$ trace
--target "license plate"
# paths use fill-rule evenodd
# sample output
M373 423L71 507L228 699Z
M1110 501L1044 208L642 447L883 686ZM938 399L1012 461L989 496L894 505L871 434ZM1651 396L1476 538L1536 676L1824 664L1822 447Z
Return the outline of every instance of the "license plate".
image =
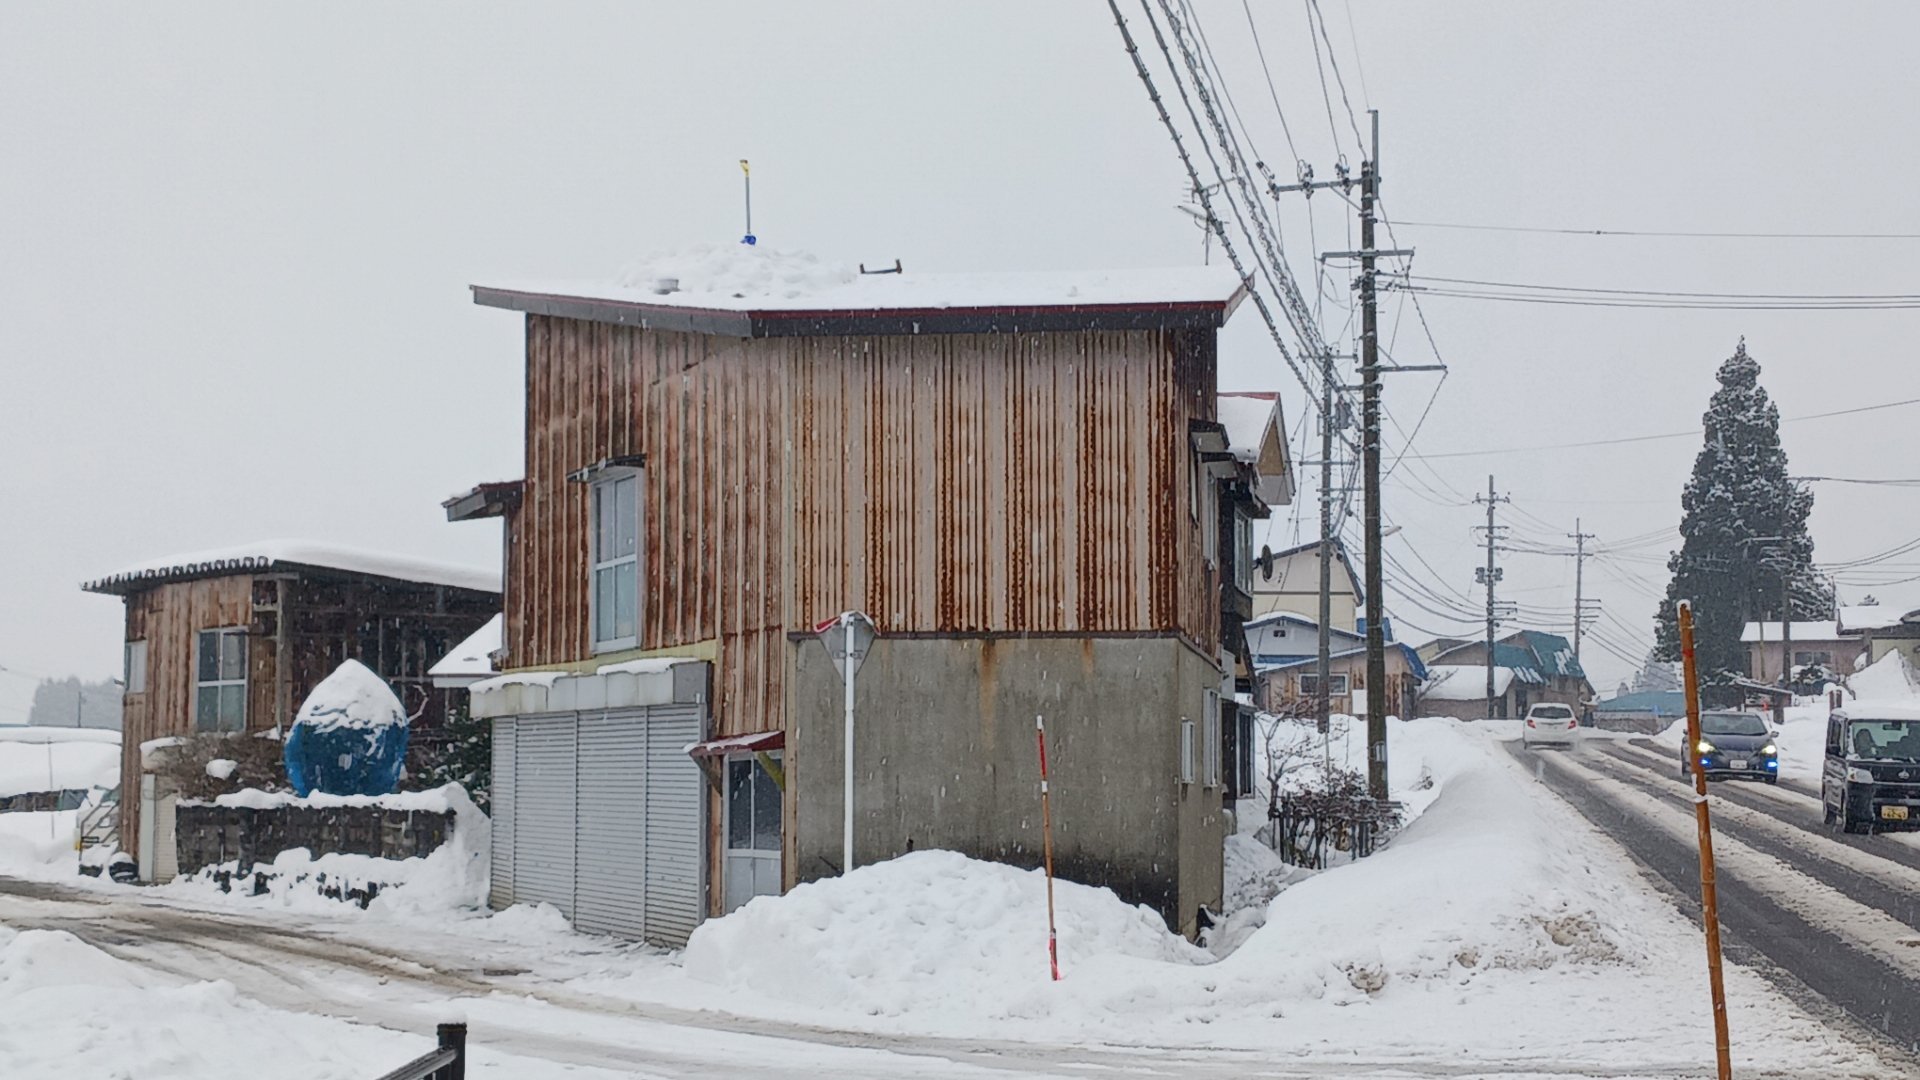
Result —
M1888 820L1907 820L1909 816L1909 808L1905 806L1882 806L1880 810L1882 818Z
M1748 759L1740 758L1734 758L1729 760L1729 768L1737 770L1744 770L1748 768Z

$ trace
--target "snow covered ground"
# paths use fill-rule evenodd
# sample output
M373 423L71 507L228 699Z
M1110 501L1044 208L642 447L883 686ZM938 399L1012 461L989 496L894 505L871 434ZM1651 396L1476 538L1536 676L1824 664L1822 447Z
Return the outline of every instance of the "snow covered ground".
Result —
M1312 875L1286 870L1261 920L1209 952L1168 933L1157 917L1096 888L1057 884L1062 982L1047 976L1044 882L1038 873L926 851L762 899L702 927L682 954L571 934L552 910L499 913L397 904L360 911L223 895L219 949L233 949L238 926L285 927L391 960L394 979L300 973L323 962L310 952L287 953L286 971L250 979L188 964L157 972L33 929L0 938L0 1013L13 1014L15 993L45 1038L0 1035L0 1075L240 1076L230 1063L266 1054L265 1033L314 1057L312 1076L372 1076L424 1049L424 1033L408 1039L367 1022L430 1032L433 1008L463 1011L479 1044L510 1050L522 1060L491 1059L477 1075L547 1077L527 1056L573 1063L572 1076L597 1077L590 1046L685 1047L687 1062L768 1060L748 1037L807 1041L786 1075L972 1075L969 1055L991 1045L998 1075L1093 1075L1096 1068L1227 1077L1258 1061L1278 1075L1691 1076L1710 1060L1703 951L1697 931L1644 881L1626 855L1527 775L1501 746L1512 726L1425 720L1390 724L1394 789L1414 818L1392 845L1370 858ZM1880 1067L1747 970L1728 973L1736 1063L1744 1074L1874 1076ZM139 890L97 881L87 887L121 909L191 916L213 898L182 889ZM105 1025L133 1014L169 1057L134 1072ZM53 1073L47 1045L78 1052L80 1066ZM1253 870L1275 869L1244 834L1235 844ZM0 926L33 911L0 893ZM850 1045L891 1048L884 1059L846 1057ZM730 1075L689 1065L640 1075ZM64 970L94 981L77 989L57 982ZM292 1004L333 1017L292 1015Z

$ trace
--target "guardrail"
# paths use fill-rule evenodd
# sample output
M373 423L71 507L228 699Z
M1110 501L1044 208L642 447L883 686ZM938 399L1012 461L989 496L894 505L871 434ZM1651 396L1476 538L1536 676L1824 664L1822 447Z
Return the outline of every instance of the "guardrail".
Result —
M382 1076L377 1080L465 1080L466 1046L467 1029L465 1023L444 1023L437 1026L438 1048Z

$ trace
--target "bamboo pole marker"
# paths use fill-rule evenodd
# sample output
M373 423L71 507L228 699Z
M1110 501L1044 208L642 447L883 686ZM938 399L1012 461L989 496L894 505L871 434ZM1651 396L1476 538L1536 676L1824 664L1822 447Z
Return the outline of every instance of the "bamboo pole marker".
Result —
M1731 1080L1730 1047L1722 967L1722 958L1710 816L1707 795L1707 779L1699 747L1701 731L1698 675L1694 644L1693 615L1690 600L1678 603L1678 624L1683 660L1687 721L1687 750L1693 773L1702 893L1702 916L1706 940L1719 1080Z
M1058 960L1054 897L1049 782L1043 717L1036 715L1036 729L1041 779L1040 788L1043 822L1043 841L1048 913L1048 951L1052 979L1057 982L1061 978Z

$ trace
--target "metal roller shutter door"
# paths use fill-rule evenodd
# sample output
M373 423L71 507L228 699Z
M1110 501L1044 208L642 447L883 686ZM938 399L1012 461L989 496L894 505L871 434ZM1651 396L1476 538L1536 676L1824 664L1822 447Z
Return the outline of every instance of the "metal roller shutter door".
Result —
M703 717L699 704L649 707L646 728L647 754L645 880L645 936L652 941L683 945L702 918L705 905L704 814L707 788L700 768L685 750L702 737Z
M515 800L514 741L516 726L511 719L497 719L492 722L491 840L490 907L502 910L515 902L513 879Z
M578 875L574 924L578 930L636 938L647 937L644 906L646 890L648 723L645 709L580 714L578 725Z
M516 720L515 742L514 892L517 903L552 903L571 921L575 914L576 772L576 716L568 714L559 716L523 717Z

